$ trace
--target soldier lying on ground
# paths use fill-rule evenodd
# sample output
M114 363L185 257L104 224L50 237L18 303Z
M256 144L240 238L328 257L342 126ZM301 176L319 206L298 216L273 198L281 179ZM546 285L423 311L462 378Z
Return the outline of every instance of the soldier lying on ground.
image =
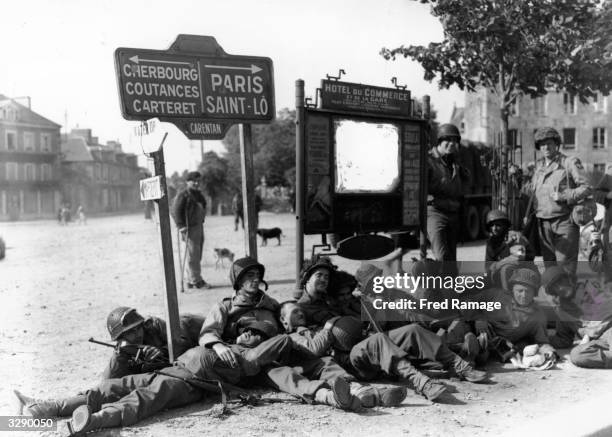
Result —
M203 399L207 391L218 392L216 385L220 379L240 383L259 373L262 368L282 358L291 352L291 340L285 335L279 335L267 340L259 321L247 325L238 339L238 343L232 346L236 359L236 365L230 366L220 359L213 350L202 347L193 348L179 357L175 365L153 372L125 376L121 378L109 379L82 394L66 398L53 400L39 400L25 396L15 390L20 406L18 414L25 413L38 418L72 416L71 420L67 423L69 435L80 435L96 429L132 425L165 409L183 406ZM348 397L348 388L340 394Z
M151 316L145 319L139 314L135 308L125 307L118 307L112 311L107 318L107 327L112 340L118 342L114 352L103 374L103 379L119 378L128 375L148 372L168 365L168 354L166 325L163 319ZM175 352L175 357L180 355L189 349L198 345L198 337L204 320L203 316L188 314L180 317L179 334Z
M243 258L235 261L230 268L230 280L235 291L234 295L211 308L202 327L199 343L203 346L214 350L222 361L229 367L236 367L238 358L231 346L238 338L240 326L252 320L264 321L270 325L270 335L278 333L279 329L275 316L280 305L259 288L260 284L267 285L263 279L265 271L264 266L251 258ZM304 400L356 411L362 409L359 400L349 393L349 381L342 378L348 375L336 364L329 360L319 359L301 363L301 368L293 366L294 362L290 360L281 361L281 365L269 369L256 382L269 385L278 390L297 396Z

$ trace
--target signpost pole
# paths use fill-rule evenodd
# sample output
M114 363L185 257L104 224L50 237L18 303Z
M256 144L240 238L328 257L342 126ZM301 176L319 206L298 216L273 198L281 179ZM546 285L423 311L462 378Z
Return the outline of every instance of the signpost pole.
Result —
M239 131L240 141L242 188L244 217L246 233L245 242L245 250L246 254L254 259L257 259L257 246L255 216L256 218L254 188L253 163L252 139L251 124L239 124Z
M295 95L296 93L296 160L295 203L296 225L296 284L298 284L303 263L304 255L304 201L303 197L304 187L304 122L305 118L304 97L304 81L300 79L296 81Z
M427 154L430 146L431 138L431 122L430 118L431 114L430 101L430 97L427 95L423 95L423 118L426 118L425 135L426 145L422 149L422 156L420 164L421 184L420 182L421 192L419 197L420 223L420 259L426 259L427 253L427 202L428 190L427 183L428 179L427 172Z
M179 322L178 301L176 289L176 283L174 266L168 201L165 171L165 165L163 149L163 144L166 138L167 133L163 139L158 151L151 154L154 160L155 174L160 176L163 196L158 200L158 206L162 246L162 250L166 287L166 311L167 333L169 359L171 363L176 358L174 354L179 332Z

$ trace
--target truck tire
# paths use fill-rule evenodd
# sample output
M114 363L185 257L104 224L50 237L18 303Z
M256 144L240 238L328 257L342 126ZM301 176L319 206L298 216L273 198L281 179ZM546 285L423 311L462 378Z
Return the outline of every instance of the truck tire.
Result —
M483 238L488 238L489 236L489 231L487 228L486 224L486 220L487 216L491 209L488 205L481 205L478 209L479 214L480 218L480 236Z
M477 208L471 204L467 209L464 219L464 227L466 231L467 239L469 241L476 240L478 237L480 229L480 219Z

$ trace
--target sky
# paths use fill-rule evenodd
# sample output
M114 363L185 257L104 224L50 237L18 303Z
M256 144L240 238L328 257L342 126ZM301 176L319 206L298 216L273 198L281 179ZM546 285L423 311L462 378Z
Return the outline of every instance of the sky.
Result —
M311 0L307 1L279 0L174 0L170 1L142 0L119 1L115 0L22 0L3 4L0 44L2 63L0 70L0 93L10 97L30 96L33 110L62 126L62 132L75 128L91 128L102 143L112 140L120 140L125 151L142 155L140 140L133 132L137 122L122 119L113 54L118 47L166 50L179 34L209 35L214 37L229 55L268 56L273 60L276 110L295 107L295 80L305 80L306 96L314 97L315 90L327 74L336 75L341 67L346 71L343 81L390 87L393 76L417 98L428 93L441 122L448 121L454 104L463 106L463 92L456 88L439 90L437 84L423 81L423 69L419 64L404 58L388 62L378 54L382 47L394 48L400 45L421 44L442 40L442 28L438 20L430 15L428 5L408 0ZM175 126L167 125L168 136L164 149L168 173L196 168L200 155L200 141L190 142ZM224 147L218 141L204 141L204 149L222 152Z

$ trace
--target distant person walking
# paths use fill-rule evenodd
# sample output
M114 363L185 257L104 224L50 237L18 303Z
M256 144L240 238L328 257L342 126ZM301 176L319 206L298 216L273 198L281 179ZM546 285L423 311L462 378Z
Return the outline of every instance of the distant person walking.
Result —
M186 262L188 267L188 288L212 288L201 276L201 264L202 252L204 241L204 224L206 212L206 201L199 188L201 176L197 171L188 172L187 179L187 188L179 193L174 200L172 212L175 222L180 231L181 237L187 244L187 258Z
M82 205L79 205L77 209L77 211L78 221L79 225L86 225L87 223L87 219L85 214L84 209Z

